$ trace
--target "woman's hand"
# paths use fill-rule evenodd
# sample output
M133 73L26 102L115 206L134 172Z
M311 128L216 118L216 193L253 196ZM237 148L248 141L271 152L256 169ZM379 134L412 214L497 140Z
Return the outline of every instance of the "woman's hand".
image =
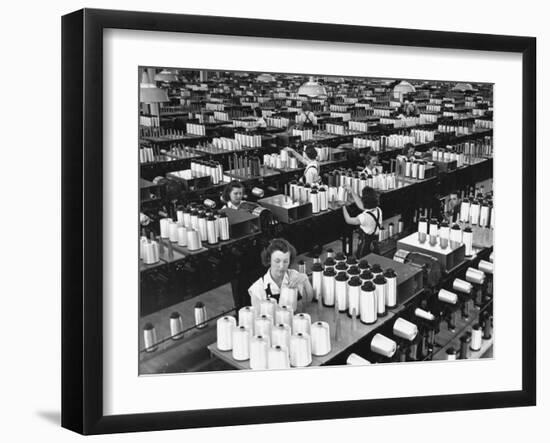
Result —
M140 213L140 224L143 226L148 226L151 221L151 220L146 214Z
M296 286L295 286L298 290L299 295L301 295L303 300L307 302L308 301L313 299L313 289L309 279L306 274L300 274L294 278Z
M305 274L299 273L295 275L294 275L289 279L288 286L290 288L299 288L303 287L303 286L308 279L307 275Z

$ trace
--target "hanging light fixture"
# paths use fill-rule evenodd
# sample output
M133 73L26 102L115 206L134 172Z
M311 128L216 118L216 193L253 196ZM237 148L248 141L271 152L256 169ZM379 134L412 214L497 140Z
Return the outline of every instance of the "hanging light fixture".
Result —
M150 80L147 72L144 70L141 80L140 85L140 102L149 104L156 103L168 102L169 100L166 90L156 87Z
M476 91L470 83L465 83L459 82L452 88L453 90L465 92L466 91Z
M415 87L408 82L403 80L393 88L393 97L398 100L403 101L404 97L408 94L415 93L416 91Z
M276 78L271 74L267 73L263 73L259 75L256 78L257 81L266 83L275 82L276 80Z
M325 87L320 84L313 79L313 77L310 77L309 81L301 85L298 90L298 95L306 96L311 98L315 97L326 96L327 94Z
M163 69L161 72L156 74L154 78L155 82L156 81L167 83L180 81L179 80L177 74L167 69Z

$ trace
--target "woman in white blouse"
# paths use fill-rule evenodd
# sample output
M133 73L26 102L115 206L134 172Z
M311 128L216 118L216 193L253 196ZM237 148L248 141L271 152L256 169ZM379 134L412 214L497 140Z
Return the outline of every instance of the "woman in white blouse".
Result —
M304 174L301 180L303 183L312 185L315 184L319 184L321 180L319 172L321 168L317 159L318 153L314 146L309 145L304 148L304 156L300 155L297 151L289 147L284 149L295 156L297 160L305 166Z
M282 287L294 288L308 300L313 298L313 289L306 274L303 274L293 269L288 268L296 256L296 250L289 242L281 238L276 238L271 241L268 246L262 253L262 262L268 269L265 275L252 284L248 290L251 300L251 304L255 309L259 309L260 302L270 297L275 298L278 302Z
M382 169L382 165L380 165L378 161L378 157L375 155L367 155L366 159L366 163L364 168L362 171L364 174L373 176L382 173L383 167Z
M221 199L225 203L224 208L226 207L238 210L242 202L243 202L244 186L239 180L234 180L226 185L222 193Z

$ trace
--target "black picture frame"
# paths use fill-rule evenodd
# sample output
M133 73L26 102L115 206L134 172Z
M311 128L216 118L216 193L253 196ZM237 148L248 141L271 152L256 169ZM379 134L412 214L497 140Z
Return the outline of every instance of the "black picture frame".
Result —
M524 37L369 27L342 25L157 13L83 9L62 17L62 352L62 426L82 434L95 434L342 418L536 405L536 66L536 38ZM522 389L515 391L285 405L105 416L103 410L102 266L103 126L102 122L103 64L102 32L108 28L310 40L509 52L522 54L522 170L523 220L522 295Z

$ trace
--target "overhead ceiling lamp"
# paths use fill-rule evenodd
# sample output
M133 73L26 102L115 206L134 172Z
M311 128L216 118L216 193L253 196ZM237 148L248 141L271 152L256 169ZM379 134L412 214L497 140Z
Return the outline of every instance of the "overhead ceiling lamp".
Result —
M400 83L396 85L393 89L393 97L397 99L402 100L406 95L411 93L415 93L416 91L415 87L408 82L406 81L401 81Z
M167 83L180 81L179 80L177 74L167 69L163 69L161 72L156 74L154 78L155 81Z
M263 73L259 75L258 75L256 79L257 81L267 83L274 82L276 81L275 77L271 74L267 73Z
M469 83L457 83L453 88L453 90L462 91L473 91L475 90L471 84Z
M400 83L396 85L393 89L394 93L411 93L416 91L415 87L408 82L404 81L401 81Z
M314 81L313 77L310 77L309 81L300 86L298 90L298 95L310 97L310 98L317 97L326 96L327 94L325 87L318 83L319 82Z
M140 87L140 102L149 104L154 103L160 103L169 101L168 96L166 90L157 87L152 83L151 83L148 75L146 71L144 71L141 78Z

